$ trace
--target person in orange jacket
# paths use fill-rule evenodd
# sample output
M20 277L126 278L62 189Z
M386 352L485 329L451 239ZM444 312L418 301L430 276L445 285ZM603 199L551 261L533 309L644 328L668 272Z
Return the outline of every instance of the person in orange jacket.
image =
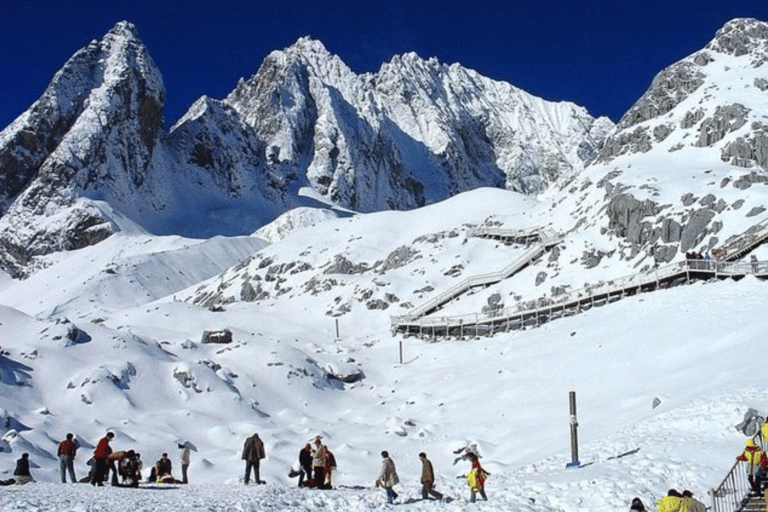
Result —
M752 490L752 495L759 495L761 492L761 483L765 469L768 467L768 457L763 449L751 438L746 441L746 447L743 453L737 457L737 460L747 462L748 466L748 477Z

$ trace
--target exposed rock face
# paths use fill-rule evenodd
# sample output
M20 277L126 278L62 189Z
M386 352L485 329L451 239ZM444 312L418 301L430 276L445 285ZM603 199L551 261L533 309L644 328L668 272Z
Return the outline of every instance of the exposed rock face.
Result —
M201 237L250 233L294 206L318 206L318 200L360 212L414 208L478 187L501 187L537 194L563 175L577 173L613 124L605 118L596 120L576 104L545 102L507 84L492 81L458 65L448 66L410 54L396 57L376 74L357 75L318 42L304 38L288 49L271 53L254 76L239 83L223 102L203 97L165 134L162 127L165 92L160 74L132 24L121 21L105 36L72 56L38 101L0 134L0 267L19 278L29 273L33 257L97 242L117 228L107 210L112 209L153 233ZM299 194L300 188L310 186L311 194ZM94 201L106 201L111 208L103 208Z
M110 225L97 208L81 198L107 199L117 207L129 208L150 185L151 177L148 173L160 142L165 92L159 72L130 23L118 23L100 42L94 42L71 58L56 76L38 101L0 134L0 199L3 216L0 220L0 233L4 250L0 262L13 275L23 275L25 266L33 256L60 250L76 249L102 240L110 234ZM151 191L155 201L163 201L159 191L154 186Z
M583 218L583 224L601 224L603 234L620 237L620 258L631 259L652 255L656 263L669 262L681 253L712 248L723 225L720 216L729 210L736 211L746 200L733 197L741 191L768 181L768 124L765 120L766 91L765 70L768 65L768 24L752 19L737 19L726 24L705 48L661 71L646 92L622 118L584 171L584 201L598 200L600 216ZM753 204L744 217L757 217L767 205ZM671 190L670 181L683 190L696 191L677 197ZM751 169L747 173L722 164ZM602 190L602 196L590 191L594 187ZM590 204L581 204L578 208L590 210ZM594 258L586 258L591 266Z
M286 187L305 176L315 190L344 207L365 212L389 208L406 209L430 203L478 186L498 186L529 193L540 192L561 175L579 169L611 125L606 119L594 120L584 110L569 103L550 104L503 83L494 82L457 65L448 66L410 54L396 57L376 74L356 75L317 41L302 39L287 50L270 54L255 76L243 82L224 100L265 140L269 172Z
M733 160L735 165L747 166L754 164L765 168L765 143L763 138L752 136L741 136L738 143L735 139L758 117L750 106L736 102L718 103L718 97L732 98L724 93L732 87L740 87L739 82L745 73L738 69L756 70L768 62L768 24L752 19L736 19L726 24L705 48L661 71L654 79L649 88L622 118L595 156L594 162L608 163L619 156L646 153L657 143L674 139L681 142L667 150L674 151L685 145L703 148L711 147L726 138L730 147L723 150L723 160ZM765 78L757 75L743 88L746 95L751 88L761 92L766 92ZM752 126L751 131L765 132L760 127Z

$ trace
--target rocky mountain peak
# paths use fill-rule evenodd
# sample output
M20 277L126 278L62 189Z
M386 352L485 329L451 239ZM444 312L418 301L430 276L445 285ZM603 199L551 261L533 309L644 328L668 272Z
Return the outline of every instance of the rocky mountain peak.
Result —
M654 79L649 88L622 118L597 155L597 162L607 162L621 155L648 153L656 146L663 146L668 151L677 151L686 146L711 147L716 144L724 146L722 156L723 161L731 161L737 154L749 156L738 165L758 165L766 169L768 159L761 157L763 150L758 147L762 135L757 137L749 132L765 133L765 125L761 112L764 108L768 86L764 70L768 60L768 24L752 19L736 19L726 24L706 47L664 69ZM738 88L741 94L732 94Z
M708 50L738 57L749 55L753 57L755 66L764 62L768 51L768 23L750 18L738 18L728 22L716 33L715 38L706 46Z

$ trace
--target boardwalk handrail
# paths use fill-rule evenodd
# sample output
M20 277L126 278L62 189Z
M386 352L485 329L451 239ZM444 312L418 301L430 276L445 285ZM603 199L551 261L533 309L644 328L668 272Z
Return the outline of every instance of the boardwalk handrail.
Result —
M446 316L415 317L408 314L392 317L392 327L396 330L398 326L431 327L443 326L447 327L478 324L488 320L497 321L526 314L543 313L559 307L565 307L579 303L583 299L589 299L596 296L610 296L624 291L638 289L644 286L678 277L689 279L692 273L705 274L717 276L742 275L768 271L768 262L746 263L731 263L709 262L702 260L686 260L658 267L649 272L635 274L586 286L555 297L542 297L525 303L521 303L493 312L492 317L485 313L474 313Z
M485 286L506 279L539 256L538 251L543 251L561 241L562 237L549 228L520 230L499 228L494 226L480 226L470 231L470 236L483 236L529 242L538 238L537 243L520 258L501 271L468 278L405 314L391 317L391 327L393 332L401 331L408 332L418 329L420 336L426 328L431 338L443 331L447 337L455 327L459 327L459 336L463 336L464 327L475 327L475 332L484 331L505 330L500 324L506 322L506 329L539 324L549 320L549 314L555 318L568 315L636 293L660 287L663 283L669 285L681 278L688 282L692 279L714 277L743 276L751 273L768 275L768 265L764 262L733 262L768 239L768 218L741 234L731 238L722 246L712 252L718 256L716 260L702 259L691 259L658 267L649 271L588 285L580 289L549 297L545 296L509 307L485 312L445 316L425 316L460 294L476 286Z
M766 219L752 226L746 231L727 240L725 244L713 251L713 254L718 253L721 260L725 261L729 261L740 258L744 250L752 247L761 241L768 238L768 219Z
M737 460L733 465L720 484L709 492L712 503L712 512L735 512L743 510L751 490L751 486L749 480L749 468L747 462ZM765 451L766 449L766 441L759 432L751 438Z
M539 242L527 250L522 255L500 271L470 277L463 280L408 312L404 317L413 318L419 318L468 290L475 287L493 284L507 278L546 251L548 247L560 241L560 237L552 230L504 230L486 226L470 230L470 236L497 236L511 238L518 238L539 237Z

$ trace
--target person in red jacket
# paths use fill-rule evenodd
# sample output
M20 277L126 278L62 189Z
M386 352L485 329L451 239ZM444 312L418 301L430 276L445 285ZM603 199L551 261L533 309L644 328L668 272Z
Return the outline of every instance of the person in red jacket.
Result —
M68 433L65 440L60 443L58 447L58 455L60 463L60 471L62 483L66 483L66 472L68 472L72 483L77 483L74 470L74 461L79 444L72 433Z
M748 477L752 490L753 495L761 495L761 483L765 469L768 467L768 457L761 447L755 443L753 439L749 438L746 443L746 447L743 453L737 457L737 460L746 461L748 465Z
M92 474L90 482L93 485L102 486L108 470L108 456L112 453L112 449L109 444L114 437L114 432L108 432L104 437L99 440L93 454L95 464L95 468Z

